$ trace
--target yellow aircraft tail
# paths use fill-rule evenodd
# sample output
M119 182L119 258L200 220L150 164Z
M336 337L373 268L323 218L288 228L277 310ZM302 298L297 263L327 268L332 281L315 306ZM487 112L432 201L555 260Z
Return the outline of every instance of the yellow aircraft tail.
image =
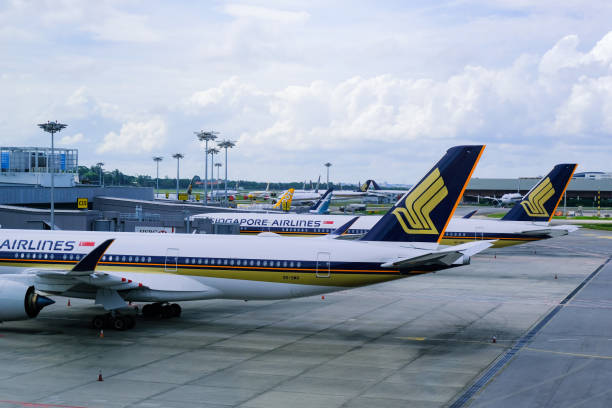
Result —
M281 196L277 202L273 207L274 208L280 208L284 211L289 211L291 206L293 195L295 190L292 188L290 188Z

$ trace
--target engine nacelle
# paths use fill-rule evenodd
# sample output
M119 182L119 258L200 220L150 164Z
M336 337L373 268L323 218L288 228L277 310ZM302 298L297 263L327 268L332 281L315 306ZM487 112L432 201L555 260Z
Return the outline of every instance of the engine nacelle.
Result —
M25 320L36 317L44 307L56 302L46 297L36 293L34 286L29 286L22 283L12 281L4 279L0 279L0 321L8 321Z

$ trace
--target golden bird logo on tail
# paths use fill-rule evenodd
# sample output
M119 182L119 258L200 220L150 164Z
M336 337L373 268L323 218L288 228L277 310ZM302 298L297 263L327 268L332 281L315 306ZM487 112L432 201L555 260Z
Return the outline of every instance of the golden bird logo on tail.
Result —
M392 212L396 217L402 228L408 234L439 234L439 233L429 215L443 199L448 195L448 191L442 178L439 169L436 168L417 186L409 193L405 200L405 208L399 207Z
M549 214L543 205L555 194L555 190L548 176L547 177L529 193L527 199L522 201L520 204L528 215L532 217L549 217Z

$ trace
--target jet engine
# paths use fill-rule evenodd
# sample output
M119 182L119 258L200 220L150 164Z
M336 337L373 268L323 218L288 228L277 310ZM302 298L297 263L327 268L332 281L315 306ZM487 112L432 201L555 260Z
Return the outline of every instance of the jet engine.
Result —
M0 280L0 321L10 321L25 320L36 317L43 308L55 302L49 298L36 293L34 286L28 286L21 283L8 280Z

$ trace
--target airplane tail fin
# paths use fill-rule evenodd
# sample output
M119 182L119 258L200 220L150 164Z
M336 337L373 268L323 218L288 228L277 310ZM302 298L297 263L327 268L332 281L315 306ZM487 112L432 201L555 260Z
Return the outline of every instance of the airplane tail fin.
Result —
M500 220L507 221L536 221L549 222L554 214L578 164L558 164L526 194L520 202L512 207L512 209Z
M436 165L378 221L366 235L360 239L367 241L390 241L439 243L450 220L460 200L472 174L485 147L484 145L473 145L471 146L457 146L449 149Z
M371 182L372 188L375 190L381 190L381 188L374 180L370 180Z
M359 190L361 192L367 192L368 189L370 185L371 181L372 180L366 180L366 182L364 184L360 185Z
M321 214L325 214L328 210L331 200L332 196L333 188L329 188L313 206L309 209L311 213Z
M290 209L293 196L295 190L292 188L290 188L281 196L277 202L273 207L274 209L279 208L280 208L284 211L289 211Z

